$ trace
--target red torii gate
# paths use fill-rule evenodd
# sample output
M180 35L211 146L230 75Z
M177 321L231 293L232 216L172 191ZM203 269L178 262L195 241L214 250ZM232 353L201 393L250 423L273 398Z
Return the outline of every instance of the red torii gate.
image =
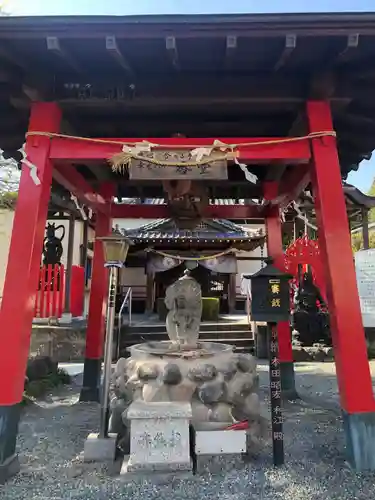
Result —
M264 184L264 198L269 201L264 214L266 220L268 253L280 269L284 269L284 258L281 235L280 208L287 206L311 180L319 229L319 237L331 322L341 405L344 413L347 438L355 466L361 467L361 453L366 457L370 440L366 440L366 425L361 425L363 414L375 414L375 406L355 275L340 168L329 103L325 101L309 101L306 106L310 133L332 132L325 137L311 137L295 142L270 139L241 138L219 139L223 142L238 144L238 157L248 163L277 160L296 165L280 184L273 182ZM125 206L115 208L111 203L115 186L106 184L96 192L70 164L104 160L121 150L121 142L139 141L144 139L117 139L118 145L106 141L94 142L49 136L60 131L61 111L56 103L33 103L28 131L36 134L27 136L27 153L29 161L37 166L40 185L34 182L27 167L22 170L18 200L14 221L0 315L0 416L2 423L0 434L0 468L16 467L15 447L34 308L34 304L52 177L97 212L96 236L105 236L110 232L112 216L134 217L140 208ZM86 347L85 374L83 397L97 397L103 341L107 276L100 242L95 242L94 259ZM287 385L293 375L289 325L283 324L279 326L281 365L283 388L292 389ZM147 139L158 144L168 143L180 147L187 143L212 144L214 139L168 139ZM232 218L228 211L241 211L238 207L227 207L228 214L220 217ZM152 206L147 217L155 218L157 210ZM245 142L257 142L257 145L241 146ZM215 216L215 208L210 207L210 216ZM343 287L342 272L346 273ZM146 217L144 207L141 217Z

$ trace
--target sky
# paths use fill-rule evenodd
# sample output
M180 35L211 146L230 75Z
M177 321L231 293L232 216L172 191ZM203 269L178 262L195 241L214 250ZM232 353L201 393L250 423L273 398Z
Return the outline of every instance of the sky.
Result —
M375 11L375 0L314 0L314 2L304 2L300 0L264 0L255 2L250 0L120 0L0 0L0 4L10 15L136 15L159 14L207 14L230 13L266 13L299 12L348 12ZM375 154L373 159L362 162L358 171L349 174L348 181L365 192L369 190L375 175Z

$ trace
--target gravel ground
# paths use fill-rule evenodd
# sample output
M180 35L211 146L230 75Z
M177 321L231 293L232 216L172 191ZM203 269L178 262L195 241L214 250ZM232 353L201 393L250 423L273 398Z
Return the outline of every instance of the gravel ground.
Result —
M272 465L272 444L267 440L262 451L240 469L227 471L215 476L206 475L186 480L176 479L165 484L156 485L145 481L141 484L126 482L104 468L93 464L83 464L81 455L84 440L89 432L97 428L99 409L98 405L78 403L78 387L74 386L55 395L39 405L27 409L20 424L19 446L22 465L21 473L4 486L0 486L0 499L13 500L61 500L65 499L84 500L139 500L161 499L165 500L216 499L228 500L269 499L308 500L312 499L339 500L369 499L375 497L375 474L355 474L347 466L344 455L344 439L341 422L336 412L315 407L309 403L289 403L285 409L285 440L286 466L276 469ZM311 396L322 391L332 402L337 402L337 390L333 377L332 367L328 364L318 365L323 368L323 373L317 372L313 365L297 368L298 386ZM260 365L261 391L264 398L264 410L267 411L268 401L266 365Z

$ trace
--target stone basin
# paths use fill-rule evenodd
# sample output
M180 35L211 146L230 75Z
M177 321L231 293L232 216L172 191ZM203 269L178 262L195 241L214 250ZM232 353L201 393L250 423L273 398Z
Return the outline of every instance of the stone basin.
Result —
M235 353L232 345L199 340L200 322L202 311L202 296L199 284L190 275L185 275L167 288L165 303L169 311L166 322L166 328L169 340L143 343L134 345L128 348L131 357L119 359L114 370L111 387L111 416L108 430L119 435L119 445L127 454L129 434L129 425L128 410L132 402L139 402L143 405L158 403L187 403L191 409L191 425L196 429L215 430L228 428L233 422L244 421L258 422L260 415L260 404L258 394L258 378L255 358L249 354Z
M159 357L192 359L203 358L210 358L215 356L233 352L233 346L231 345L214 342L199 342L196 348L187 348L180 350L176 349L175 345L170 341L157 341L153 342L149 342L133 345L127 349L130 354L132 359L139 359L151 356Z

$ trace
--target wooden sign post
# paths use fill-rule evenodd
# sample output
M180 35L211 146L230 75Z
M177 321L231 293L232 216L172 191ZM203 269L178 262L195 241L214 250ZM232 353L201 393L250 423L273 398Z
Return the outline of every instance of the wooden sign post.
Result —
M277 323L283 321L289 321L290 317L290 308L289 281L292 276L280 271L272 265L272 259L267 259L267 266L263 268L258 272L253 275L243 277L251 279L251 317L253 321L267 322L269 343L269 370L271 413L272 434L273 446L273 462L276 467L284 464L284 447L283 420L281 399L282 393L280 369L279 350L277 328Z
M281 386L280 367L278 342L277 325L276 323L268 323L269 343L269 373L270 391L271 413L272 436L273 448L273 462L276 467L284 464L284 446L283 423L282 405L281 398Z

